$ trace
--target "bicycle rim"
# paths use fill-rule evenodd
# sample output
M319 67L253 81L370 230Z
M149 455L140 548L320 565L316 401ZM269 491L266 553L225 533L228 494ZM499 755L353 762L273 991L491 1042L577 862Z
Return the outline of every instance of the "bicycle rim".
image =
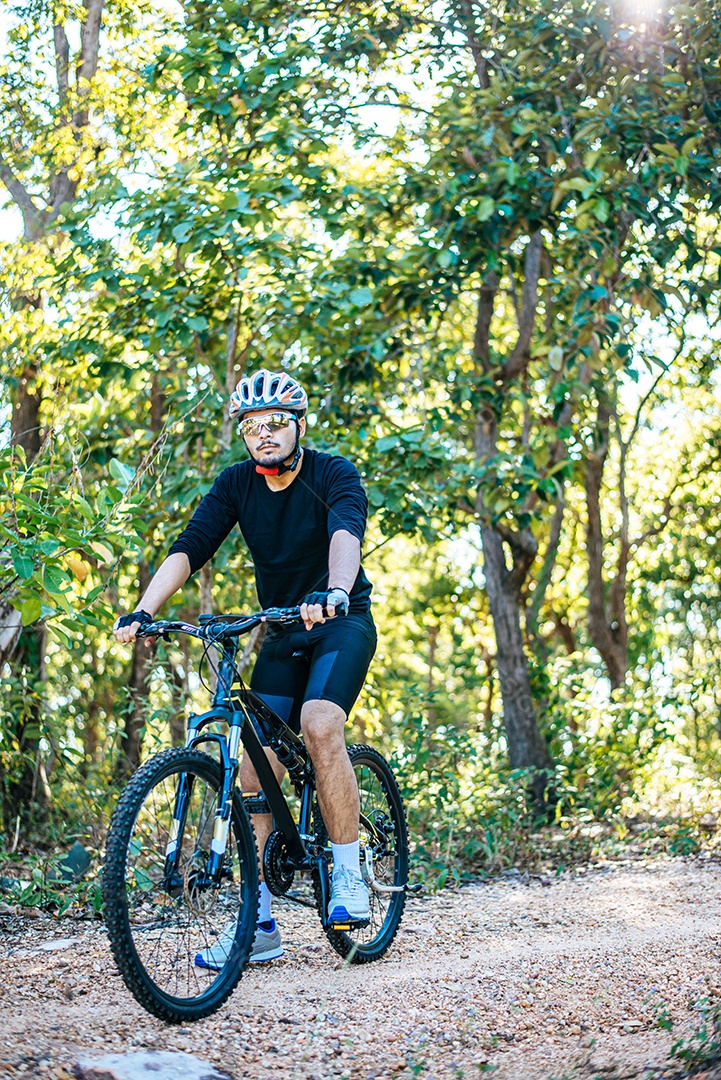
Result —
M209 884L205 876L221 784L221 770L213 758L197 751L180 748L161 752L144 765L131 780L117 805L109 831L103 881L103 901L112 952L124 981L137 1000L151 1013L170 1021L187 1021L209 1015L220 1007L237 984L250 951L256 924L258 875L256 851L248 817L238 799L234 800L221 881ZM189 795L183 830L177 838L179 857L172 877L167 874L166 855L172 831L178 785L182 776L189 779ZM210 949L218 969L198 966L195 958L207 957ZM225 934L220 950L216 947L221 934Z
M368 850L371 854L374 878L378 884L388 886L405 886L408 878L408 849L406 824L401 795L390 766L378 752L366 746L351 746L348 751L358 784L360 800L360 818L359 833L362 862ZM405 902L405 892L381 893L369 887L370 920L368 925L347 931L326 930L327 937L335 950L351 962L358 963L370 962L383 956L392 943L402 918Z

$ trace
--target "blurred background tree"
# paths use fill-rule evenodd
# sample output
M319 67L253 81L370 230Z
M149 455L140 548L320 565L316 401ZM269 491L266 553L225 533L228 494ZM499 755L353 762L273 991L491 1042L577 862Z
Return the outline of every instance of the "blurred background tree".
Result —
M55 843L70 832L100 841L111 786L157 745L182 739L182 708L201 699L193 647L121 650L109 632L116 611L130 608L217 471L239 457L224 403L241 373L262 365L292 369L310 389L310 444L352 457L364 477L371 508L365 560L375 591L380 647L350 734L380 744L393 756L407 792L419 865L435 880L536 857L548 841L532 822L539 813L587 854L596 829L634 819L661 821L702 805L716 778L719 737L718 385L720 25L713 3L634 7L586 0L491 5L470 2L319 5L312 11L284 2L128 6L88 1L62 10L46 3L9 6L0 89L4 104L0 148L8 236L0 255L2 300L3 464L0 777L5 848ZM248 608L255 603L248 554L234 536L163 614Z

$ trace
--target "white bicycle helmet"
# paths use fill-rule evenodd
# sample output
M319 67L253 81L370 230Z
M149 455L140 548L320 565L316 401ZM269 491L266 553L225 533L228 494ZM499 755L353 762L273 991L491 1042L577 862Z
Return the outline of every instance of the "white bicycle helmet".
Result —
M284 372L271 372L263 368L252 374L241 378L230 398L229 417L240 421L246 413L254 410L268 408L280 408L303 416L308 406L308 396L296 379Z

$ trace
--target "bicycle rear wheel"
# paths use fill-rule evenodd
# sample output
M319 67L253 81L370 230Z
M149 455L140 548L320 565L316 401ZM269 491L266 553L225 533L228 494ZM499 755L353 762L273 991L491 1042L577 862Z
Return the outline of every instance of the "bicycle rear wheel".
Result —
M406 886L408 877L408 847L406 823L401 795L391 768L378 752L368 746L357 745L347 748L357 781L360 799L360 817L359 830L362 864L370 851L375 881L382 886ZM393 942L402 918L406 892L378 892L369 886L370 920L367 926L342 931L326 928L325 932L333 948L352 963L367 963L382 957ZM325 829L316 803L316 822L325 840ZM321 914L320 886L315 874L316 903Z
M145 1009L162 1019L179 1022L202 1018L216 1011L234 990L247 961L255 932L258 898L258 869L256 849L248 816L239 799L234 798L223 870L218 882L205 878L221 784L221 768L211 756L186 748L167 749L149 760L130 780L113 814L108 835L102 885L104 911L113 955L126 986ZM178 858L169 872L168 850L178 826L174 824L176 797L181 778L188 778L188 798L183 827L177 838ZM195 955L214 946L223 930L227 931L219 970L196 967Z

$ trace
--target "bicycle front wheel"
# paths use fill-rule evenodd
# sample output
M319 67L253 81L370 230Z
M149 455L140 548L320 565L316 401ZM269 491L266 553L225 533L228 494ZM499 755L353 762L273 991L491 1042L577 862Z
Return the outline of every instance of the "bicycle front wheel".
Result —
M258 906L258 869L256 849L249 819L239 798L234 798L226 847L221 872L213 876L207 873L216 813L221 790L221 768L211 756L185 747L167 750L150 759L130 780L113 814L108 835L102 885L104 911L113 955L126 986L145 1009L164 1020L180 1022L202 1018L216 1011L231 994L241 975L252 945ZM214 966L198 966L210 957Z
M380 886L405 887L408 879L408 847L406 823L401 795L392 770L381 754L368 746L357 745L347 748L358 785L360 801L359 833L362 865L369 855L375 881ZM393 942L402 918L405 902L405 891L383 892L369 884L370 920L367 926L342 931L326 928L326 934L333 948L352 963L367 963L382 957ZM316 901L320 905L320 889L316 878ZM322 821L316 803L317 821Z

